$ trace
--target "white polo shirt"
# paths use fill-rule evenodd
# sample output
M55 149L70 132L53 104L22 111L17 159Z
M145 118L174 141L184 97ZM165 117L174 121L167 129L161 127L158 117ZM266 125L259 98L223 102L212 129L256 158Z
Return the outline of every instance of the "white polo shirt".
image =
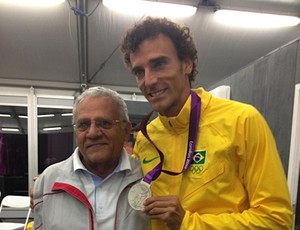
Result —
M121 155L120 161L114 171L103 180L103 179L88 171L81 161L79 155L79 150L73 155L74 168L74 172L78 174L82 183L84 184L85 191L84 191L88 199L94 210L95 220L95 229L110 230L114 228L116 208L117 204L118 198L121 192L121 187L122 181L125 175L125 170L131 170L131 167L128 153L123 148Z

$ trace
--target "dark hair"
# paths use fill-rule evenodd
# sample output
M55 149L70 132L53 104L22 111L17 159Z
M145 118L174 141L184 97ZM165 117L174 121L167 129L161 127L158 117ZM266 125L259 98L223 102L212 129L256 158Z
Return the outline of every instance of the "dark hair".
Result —
M127 67L131 68L130 54L136 52L140 44L145 40L149 39L154 38L160 34L162 34L170 38L174 45L176 49L179 60L183 61L189 59L193 61L193 68L191 72L188 77L189 77L190 84L193 80L194 82L195 76L198 72L196 68L197 56L197 51L193 39L191 35L190 30L187 26L181 26L165 18L158 18L148 17L140 23L136 23L132 29L128 30L123 39L121 45L121 50L123 54L124 61Z

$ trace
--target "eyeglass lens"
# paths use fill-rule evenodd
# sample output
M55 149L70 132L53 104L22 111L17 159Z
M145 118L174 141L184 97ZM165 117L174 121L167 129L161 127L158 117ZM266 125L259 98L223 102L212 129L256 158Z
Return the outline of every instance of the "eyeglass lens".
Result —
M96 128L101 129L111 129L115 123L120 122L117 120L109 120L101 119L99 120L95 120L94 122L90 121L91 120L85 120L79 121L76 123L75 124L76 129L77 129L82 132L87 130L88 129L89 129L93 122L94 123L96 127Z

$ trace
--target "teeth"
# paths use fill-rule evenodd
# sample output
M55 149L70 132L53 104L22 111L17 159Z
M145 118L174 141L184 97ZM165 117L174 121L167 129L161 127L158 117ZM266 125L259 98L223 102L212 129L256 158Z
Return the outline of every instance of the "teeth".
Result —
M164 90L160 90L153 93L149 93L150 96L153 97L158 96L162 94L164 94L162 93L166 90L162 89Z

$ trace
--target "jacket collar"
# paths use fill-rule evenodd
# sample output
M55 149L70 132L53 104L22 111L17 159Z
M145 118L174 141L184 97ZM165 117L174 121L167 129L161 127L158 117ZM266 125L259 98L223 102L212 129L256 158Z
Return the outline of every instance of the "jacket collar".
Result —
M77 170L74 170L74 154L76 154L77 149L75 149L75 150L71 156L66 160L65 161L63 166L62 166L64 171L65 169L65 173L57 177L55 181L58 182L66 183L76 187L82 190L84 186L80 180L79 177ZM132 183L142 179L143 176L140 164L138 159L129 155L128 156L124 156L128 159L129 166L127 166L131 169L124 170L125 176L123 181L123 185L126 186Z

